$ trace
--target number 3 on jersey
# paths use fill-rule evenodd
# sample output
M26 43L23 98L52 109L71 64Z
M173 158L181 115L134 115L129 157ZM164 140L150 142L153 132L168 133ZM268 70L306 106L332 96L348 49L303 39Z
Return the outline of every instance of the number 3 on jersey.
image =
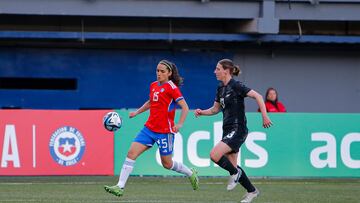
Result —
M159 95L158 97L159 92L154 92L153 95L153 101L158 101L159 97Z

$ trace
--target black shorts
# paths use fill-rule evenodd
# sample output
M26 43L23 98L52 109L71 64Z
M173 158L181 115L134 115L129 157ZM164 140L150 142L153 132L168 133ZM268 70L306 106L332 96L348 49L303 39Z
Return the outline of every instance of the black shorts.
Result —
M247 137L248 132L247 129L242 129L244 128L239 127L239 125L232 125L230 126L224 126L223 129L223 134L222 139L221 141L228 145L232 150L230 153L238 153L241 146L245 141Z

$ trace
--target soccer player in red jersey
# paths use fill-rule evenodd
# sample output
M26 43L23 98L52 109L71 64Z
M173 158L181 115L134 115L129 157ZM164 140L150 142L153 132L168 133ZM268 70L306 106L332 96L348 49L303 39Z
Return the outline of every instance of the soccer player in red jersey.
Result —
M174 135L182 127L189 110L188 106L178 86L182 85L183 78L180 77L178 70L175 64L166 60L161 60L157 66L157 81L151 83L150 88L149 99L138 109L134 112L130 112L129 117L131 118L150 109L150 115L144 127L139 133L131 145L121 170L118 184L114 186L106 186L104 187L106 191L117 196L122 196L124 192L124 188L128 178L133 169L136 159L144 152L150 148L156 143L158 144L162 164L164 168L175 171L188 176L194 190L198 189L199 183L196 169L190 169L183 164L172 160ZM180 118L177 124L174 123L175 111L176 104L181 107L181 113Z

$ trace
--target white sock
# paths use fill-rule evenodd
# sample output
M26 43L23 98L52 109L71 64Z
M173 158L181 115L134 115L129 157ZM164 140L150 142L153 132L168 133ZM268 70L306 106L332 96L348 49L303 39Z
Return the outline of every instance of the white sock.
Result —
M191 176L192 175L192 171L185 165L181 163L173 161L173 166L171 167L171 171L172 170L185 175L187 176Z
M117 184L120 188L124 188L128 178L132 171L135 163L135 160L129 159L130 158L126 158L124 162L120 173L119 180Z

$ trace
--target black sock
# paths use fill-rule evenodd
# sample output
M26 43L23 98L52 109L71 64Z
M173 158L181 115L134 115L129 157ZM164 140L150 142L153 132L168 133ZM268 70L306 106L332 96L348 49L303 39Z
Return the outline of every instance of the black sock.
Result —
M246 192L254 192L256 189L255 188L250 181L245 172L240 166L237 166L237 168L241 170L242 173L239 179L239 183L248 191Z
M238 172L237 168L233 166L233 164L229 161L227 157L223 156L222 156L218 162L216 162L220 167L226 170L231 174L229 175L233 175L237 173L238 173Z

